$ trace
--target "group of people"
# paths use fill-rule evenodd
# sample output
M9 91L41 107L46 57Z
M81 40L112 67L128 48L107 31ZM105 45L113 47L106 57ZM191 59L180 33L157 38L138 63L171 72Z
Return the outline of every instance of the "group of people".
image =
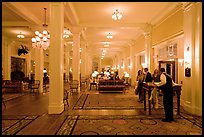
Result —
M158 91L160 91L160 89L163 93L163 102L165 114L165 119L162 119L163 122L170 122L174 120L173 117L173 87L174 83L171 77L171 76L166 73L164 68L159 69L161 70L155 69L153 74L151 74L148 70L148 68L144 68L144 72L141 70L139 70L137 76L136 80L138 81L137 88L135 89L136 95L139 95L139 100L137 101L141 103L144 101L144 97L143 86L144 82L151 82L155 83L156 81L155 87L152 91L152 95L150 99L152 100L153 108L155 108L157 95Z

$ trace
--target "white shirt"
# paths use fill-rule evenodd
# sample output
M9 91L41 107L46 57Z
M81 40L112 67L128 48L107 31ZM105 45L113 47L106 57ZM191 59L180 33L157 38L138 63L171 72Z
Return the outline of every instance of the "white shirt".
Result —
M161 86L166 84L166 77L164 73L166 72L163 72L160 76L160 81L157 85L157 86ZM172 86L175 85L174 81L172 79Z

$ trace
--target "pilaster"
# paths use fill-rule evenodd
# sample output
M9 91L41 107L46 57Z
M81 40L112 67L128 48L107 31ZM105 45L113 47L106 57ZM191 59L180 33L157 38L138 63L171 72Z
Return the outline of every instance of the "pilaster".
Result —
M202 63L202 13L202 3L198 2L185 2L184 4L183 2L184 16L184 69L184 73L186 68L189 68L191 73L190 77L184 76L183 91L185 91L184 95L184 109L188 111L193 114L202 115Z

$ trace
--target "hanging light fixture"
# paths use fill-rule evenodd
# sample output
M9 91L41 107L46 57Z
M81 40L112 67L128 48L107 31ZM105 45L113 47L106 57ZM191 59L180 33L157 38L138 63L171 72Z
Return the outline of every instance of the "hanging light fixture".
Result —
M50 40L50 35L48 31L47 31L45 28L41 34L39 31L35 31L35 37L32 38L32 47L35 48L43 48L45 51L49 46L50 42L49 38ZM47 27L48 25L46 23L46 8L44 8L45 14L45 24L44 22L43 27Z
M106 42L104 45L104 47L109 47L109 44Z
M72 34L70 30L66 28L65 27L64 32L63 38L70 38L68 37Z
M114 20L120 20L122 17L122 12L119 12L117 8L116 11L113 13L112 18Z
M19 38L24 38L24 36L21 31L17 36Z
M109 33L108 32L107 38L110 39L112 38L112 35Z

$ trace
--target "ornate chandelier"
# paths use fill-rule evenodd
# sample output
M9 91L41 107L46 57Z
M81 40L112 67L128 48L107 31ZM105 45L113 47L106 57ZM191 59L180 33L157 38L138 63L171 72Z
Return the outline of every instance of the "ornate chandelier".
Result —
M122 12L119 12L117 8L116 11L113 13L112 18L114 20L120 20L122 17Z
M45 51L49 46L50 42L49 38L50 40L50 35L48 31L46 29L42 31L44 32L40 33L39 31L35 31L35 37L32 38L32 47L35 48L43 48ZM46 8L44 8L45 12L45 24L44 22L43 27L47 27L48 25L46 23Z

